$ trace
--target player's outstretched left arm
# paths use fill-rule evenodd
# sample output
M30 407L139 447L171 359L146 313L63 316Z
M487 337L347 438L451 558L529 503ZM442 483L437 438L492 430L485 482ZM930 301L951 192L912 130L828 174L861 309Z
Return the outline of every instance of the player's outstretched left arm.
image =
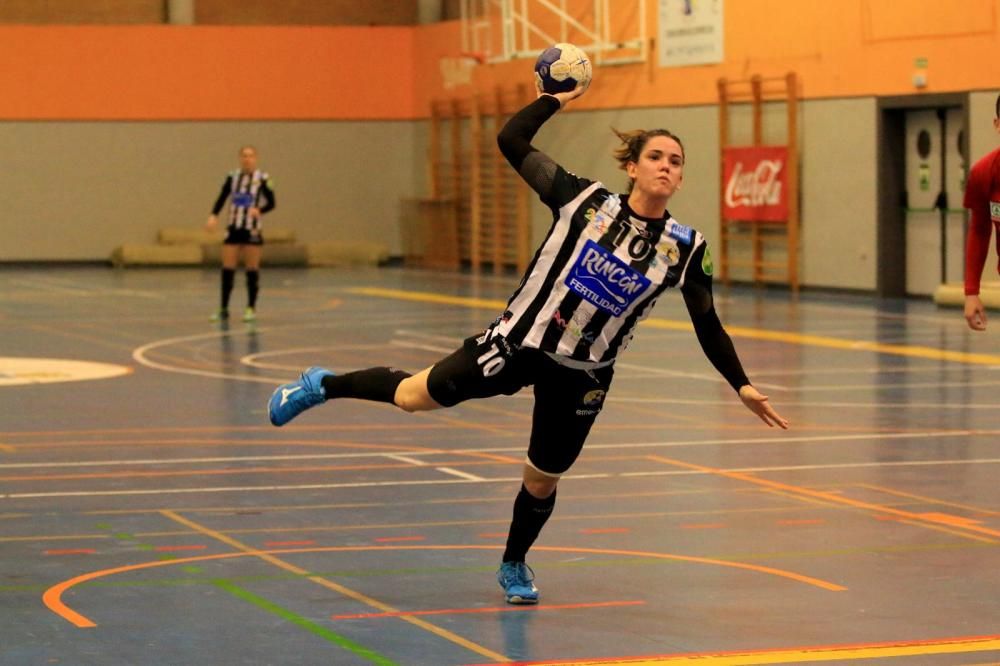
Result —
M712 261L704 244L695 251L690 260L685 282L681 290L699 342L707 358L738 394L743 404L770 427L788 428L789 422L779 415L768 401L768 397L762 394L751 384L744 371L731 339L721 323L715 310L712 292Z

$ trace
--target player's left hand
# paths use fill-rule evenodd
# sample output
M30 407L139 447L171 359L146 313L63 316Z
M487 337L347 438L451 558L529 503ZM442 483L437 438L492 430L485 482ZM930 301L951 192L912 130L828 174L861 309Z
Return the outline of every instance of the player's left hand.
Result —
M749 384L740 387L739 396L744 405L770 427L778 426L783 429L788 429L790 423L778 414L770 404L767 396L760 393L756 388Z

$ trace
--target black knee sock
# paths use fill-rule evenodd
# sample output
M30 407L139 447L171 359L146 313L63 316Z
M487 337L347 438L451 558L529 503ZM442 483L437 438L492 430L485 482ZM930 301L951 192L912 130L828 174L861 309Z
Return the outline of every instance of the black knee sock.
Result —
M221 295L221 306L223 310L228 309L229 302L231 293L233 289L235 270L224 268L222 270Z
M376 367L340 375L326 376L321 380L327 399L340 398L352 398L384 402L394 404L394 398L397 386L411 374L394 368L384 367Z
M246 270L246 282L248 301L248 307L255 308L257 297L259 289L259 271L255 270Z
M513 510L513 517L510 527L505 551L502 558L502 562L523 562L529 549L537 538L542 528L553 511L556 498L555 490L548 498L539 499L530 494L523 484L515 500Z

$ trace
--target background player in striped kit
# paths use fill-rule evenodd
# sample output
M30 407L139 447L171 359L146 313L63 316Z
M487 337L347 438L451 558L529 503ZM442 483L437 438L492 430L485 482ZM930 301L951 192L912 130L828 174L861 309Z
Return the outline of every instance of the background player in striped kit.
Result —
M458 351L415 375L387 366L338 375L319 367L306 370L298 381L277 387L268 404L271 423L281 426L306 409L332 398L346 397L387 402L410 412L451 406L468 399L515 393L525 386L534 386L535 406L527 457L498 577L508 603L529 604L539 600L532 573L525 563L526 554L553 510L559 478L574 463L602 406L613 377L615 359L628 346L638 322L647 315L666 288L680 288L705 355L738 394L744 405L768 425L788 428L788 423L749 382L730 339L716 315L712 295L712 263L702 234L673 220L665 206L683 179L684 151L680 141L666 129L617 133L623 144L614 156L630 178L627 194L613 194L601 183L572 175L529 143L543 123L586 88L566 93L543 94L511 118L497 137L502 153L553 212L553 224L503 313L481 335L468 338Z
M259 289L259 272L262 253L263 237L261 233L261 216L275 208L276 202L269 175L257 168L257 151L254 146L242 146L239 152L240 169L228 174L206 224L208 229L214 229L218 223L218 215L227 201L230 201L227 230L222 249L221 305L211 318L216 321L229 319L228 306L233 287L236 267L242 254L246 275L247 303L243 317L243 321L253 321L256 317L256 302Z
M981 158L970 170L965 190L964 206L970 210L970 223L967 242L964 292L965 296L964 314L970 328L974 330L985 330L987 321L986 312L980 297L980 280L989 250L990 240L993 228L997 228L997 250L1000 255L1000 147ZM1000 94L995 103L994 129L1000 134Z

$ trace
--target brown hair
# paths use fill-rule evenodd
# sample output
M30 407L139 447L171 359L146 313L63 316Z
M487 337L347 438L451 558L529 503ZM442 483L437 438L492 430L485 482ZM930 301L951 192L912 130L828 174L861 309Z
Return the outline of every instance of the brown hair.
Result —
M625 170L629 162L638 163L642 151L649 139L656 136L662 136L672 139L677 142L681 149L682 158L684 158L684 147L680 138L668 130L664 129L620 131L612 127L612 130L622 143L613 153L621 169ZM634 184L633 179L630 179L628 190L630 193Z
M998 95L995 104L995 117L1000 118L1000 95Z

